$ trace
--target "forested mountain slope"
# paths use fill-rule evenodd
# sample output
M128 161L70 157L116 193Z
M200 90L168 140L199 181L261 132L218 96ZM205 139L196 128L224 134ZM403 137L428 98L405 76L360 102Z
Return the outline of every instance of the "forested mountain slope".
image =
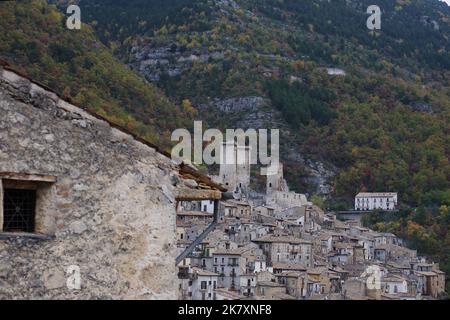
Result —
M18 69L63 95L71 98L76 103L100 114L113 122L126 127L144 138L168 147L171 130L191 125L190 112L175 105L157 88L140 77L112 55L110 50L99 41L94 31L85 24L81 30L70 30L66 28L66 17L54 6L42 0L12 1L0 2L0 57Z

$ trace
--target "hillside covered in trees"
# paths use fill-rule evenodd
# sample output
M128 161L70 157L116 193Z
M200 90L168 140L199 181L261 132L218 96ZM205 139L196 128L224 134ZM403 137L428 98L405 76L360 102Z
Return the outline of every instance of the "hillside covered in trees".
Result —
M85 24L81 30L67 30L66 25L67 17L54 6L42 0L34 1L0 2L0 58L64 96L69 97L77 104L99 114L147 139L168 147L171 132L176 128L191 125L190 112L185 110L171 102L160 90L137 75L112 55L111 51L99 41L94 31Z

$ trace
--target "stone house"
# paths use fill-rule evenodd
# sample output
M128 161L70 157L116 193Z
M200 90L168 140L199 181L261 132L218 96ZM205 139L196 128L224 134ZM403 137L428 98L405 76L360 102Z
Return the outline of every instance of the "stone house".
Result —
M400 241L394 234L390 233L378 233L374 235L374 239L376 243L376 244L395 245L401 245L401 243Z
M374 239L368 237L362 236L357 236L358 240L358 244L364 248L364 259L367 260L372 260L374 255L375 241Z
M176 238L176 202L193 199L219 199L224 189L192 170L175 165L168 154L124 129L63 99L44 86L32 81L1 62L0 67L0 198L0 275L0 299L24 298L31 299L177 299ZM195 186L185 181L196 178ZM186 178L187 171L191 173L190 178Z
M311 297L317 295L326 294L330 293L331 288L331 284L329 274L327 268L319 267L321 268L316 268L308 269L306 273L307 273L307 277L306 294L307 297Z
M223 222L228 218L231 217L235 217L237 208L235 204L231 203L228 201L223 201L225 202L220 202L220 210L219 208L220 216L220 221Z
M385 244L376 245L374 249L374 259L382 262L387 263L388 261L401 263L402 262L408 262L413 259L417 258L417 251L396 245L391 244L389 245Z
M354 245L350 243L336 243L333 249L334 249L334 253L333 257L337 257L337 261L332 260L334 261L332 262L337 262L338 264L342 264L353 263L354 249Z
M267 258L267 262L270 266L274 263L297 263L302 264L307 267L313 266L313 259L312 244L310 241L297 238L290 236L282 236L269 235L251 241L258 244L263 251Z
M257 206L253 208L253 213L256 214L260 214L268 216L274 216L275 210L275 208L271 206L263 205L259 206Z
M254 297L256 295L257 277L255 273L246 273L241 275L240 280L240 284L239 286L241 295L246 296L244 297L250 298Z
M307 277L306 272L290 271L292 272L283 272L276 275L279 283L286 286L286 293L297 299L304 299L306 295L307 281Z
M213 271L219 274L219 286L239 292L241 283L246 283L250 275L253 277L256 272L261 272L267 270L262 251L254 244L247 244L246 246L232 249L228 249L217 250L212 254L213 258ZM244 280L240 280L242 276L244 276Z
M180 280L179 291L179 298L185 300L215 300L217 299L215 290L218 288L218 274L195 267L191 268L188 266L180 266L179 268L180 270L178 276Z
M279 207L281 209L296 207L301 207L308 204L307 198L304 194L300 194L292 191L275 191L267 196L267 205Z
M402 294L407 294L408 292L408 284L407 279L402 276L393 274L389 274L381 278L381 288L382 292L389 294L395 295Z
M184 243L188 244L195 240L203 231L207 226L206 222L185 223L181 223L177 220L177 239L179 244L183 244Z
M237 250L218 250L213 253L213 268L214 272L219 274L219 287L226 288L235 291L239 290L240 281L240 277L245 271L245 266L241 258L241 251Z
M235 242L239 245L244 245L248 243L252 238L252 233L253 225L250 223L242 223L239 221L234 222L236 223L229 223L229 224L226 228L226 230L231 240Z
M435 270L431 271L414 271L414 273L418 278L420 293L425 296L429 296L435 298L440 297L445 291L445 273L439 270Z
M212 200L203 200L201 201L181 201L179 204L177 212L178 211L197 211L206 212L212 214L214 213L214 201Z
M231 205L234 209L235 210L232 210L228 216L235 217L243 218L247 218L250 219L251 215L251 206L248 202L235 200L229 200L228 199L227 204Z
M214 217L212 216L214 215L207 212L199 211L178 211L177 214L177 223L184 223L189 225L190 224L201 223L208 224L212 222Z
M367 290L366 281L365 279L359 278L351 278L346 281L345 282L342 289L343 296L345 300L367 300L369 299ZM378 295L381 295L381 291L379 289Z
M216 300L216 296L215 291L217 287L218 279L218 274L208 271L197 268L193 268L196 275L195 279L192 282L190 292L193 300Z
M324 255L325 255L332 251L333 248L332 243L332 235L328 233L324 233L319 236L320 248L320 253Z
M238 221L228 223L224 230L228 233L230 239L240 245L244 245L248 244L252 240L263 236L269 234L269 228L264 226L249 222L244 222L240 220L236 220Z
M307 268L302 264L284 263L273 263L272 269L273 267L273 272L275 275L286 272L306 272Z
M258 281L257 286L256 293L258 297L261 297L266 299L273 300L278 299L277 297L277 293L286 294L286 286L283 284L278 283L274 281Z

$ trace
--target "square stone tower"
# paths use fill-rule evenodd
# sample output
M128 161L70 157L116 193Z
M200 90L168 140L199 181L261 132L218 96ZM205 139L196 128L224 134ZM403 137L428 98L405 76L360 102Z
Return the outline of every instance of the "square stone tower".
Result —
M237 173L236 177L237 186L242 190L247 189L250 184L250 180L251 158L251 146L236 146L237 154L237 167L236 165Z
M266 185L266 194L271 194L276 191L289 191L288 187L283 175L283 165L279 162L277 171L271 172L269 171L267 176Z
M250 175L251 163L250 159L251 149L249 146L243 146L239 145L234 141L227 141L222 144L220 157L221 161L220 165L219 180L225 187L229 191L245 190L250 185Z
M236 174L237 176L236 167L236 150L234 141L227 141L222 143L220 154L220 165L219 178L220 182L224 185L227 190L232 191L236 190L237 183Z

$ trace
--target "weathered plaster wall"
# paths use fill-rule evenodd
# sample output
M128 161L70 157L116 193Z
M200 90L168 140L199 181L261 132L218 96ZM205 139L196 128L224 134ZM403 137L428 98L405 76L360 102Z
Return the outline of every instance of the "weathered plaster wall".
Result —
M172 162L148 146L134 140L128 135L112 127L108 124L59 99L55 95L0 67L0 172L18 172L42 174L57 176L57 182L47 188L39 201L37 221L37 231L55 236L52 240L40 240L16 237L0 241L0 299L23 298L51 299L65 298L106 299L177 299L177 288L175 263L176 253L176 218L174 196L177 173ZM81 273L81 290L69 290L66 285L67 278L66 271L69 265L79 265Z

